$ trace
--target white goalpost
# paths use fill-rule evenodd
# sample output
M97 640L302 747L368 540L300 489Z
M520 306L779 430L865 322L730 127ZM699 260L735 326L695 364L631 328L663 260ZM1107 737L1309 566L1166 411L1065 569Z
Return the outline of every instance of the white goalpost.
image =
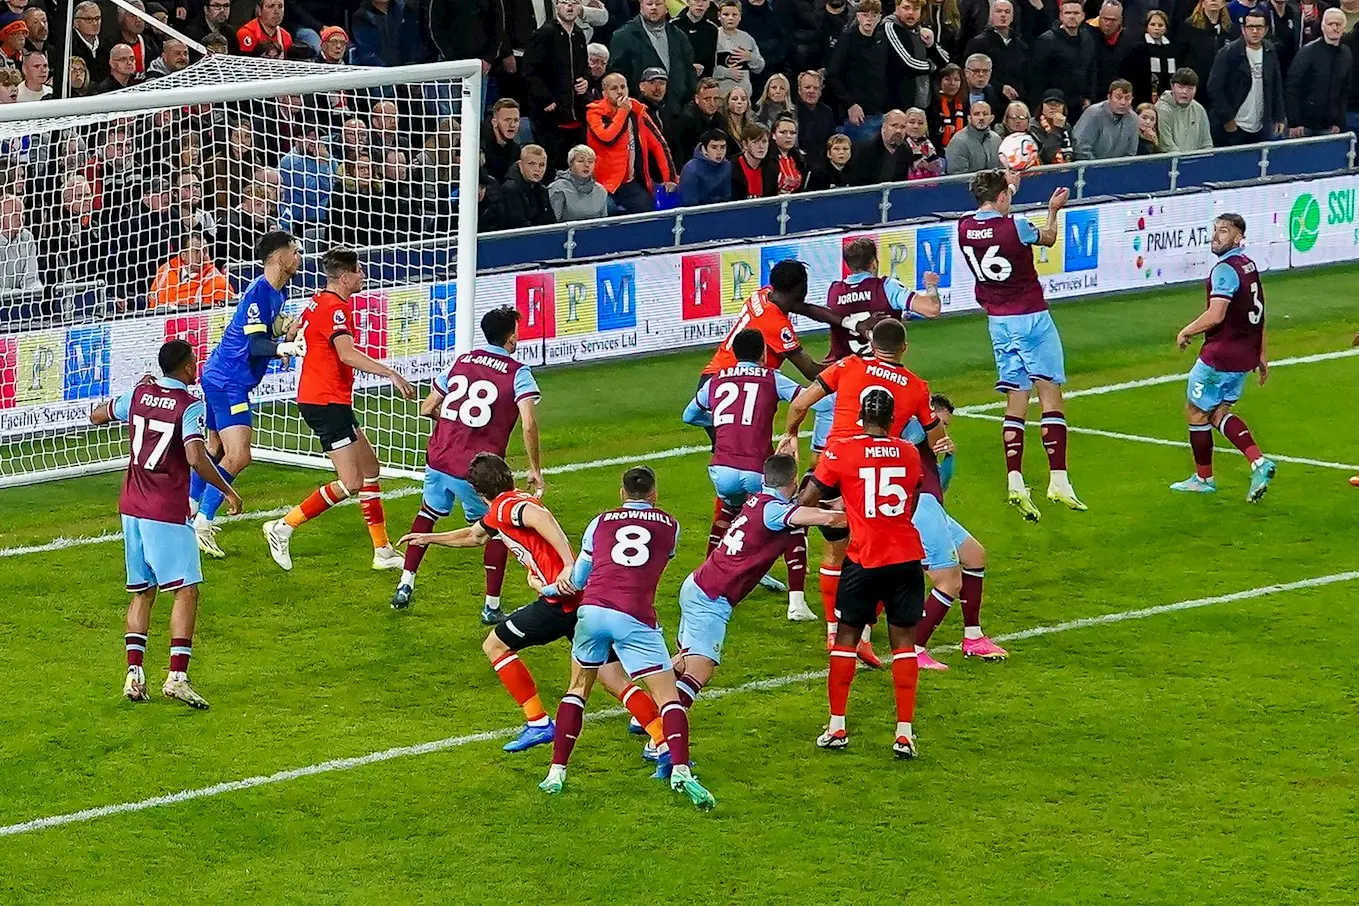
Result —
M252 250L265 231L287 228L302 241L305 263L287 290L293 314L324 284L317 262L324 249L341 245L358 250L368 281L355 300L356 346L417 382L426 382L474 342L482 72L479 61L447 62L386 69L213 56L160 79L101 96L0 106L0 488L122 468L126 458L121 431L87 425L90 406L155 371L156 350L167 338L187 338L206 362L245 287L260 271ZM275 363L256 394L256 459L295 465L328 464L293 405L299 363ZM419 477L428 422L382 383L359 378L354 407L391 475Z

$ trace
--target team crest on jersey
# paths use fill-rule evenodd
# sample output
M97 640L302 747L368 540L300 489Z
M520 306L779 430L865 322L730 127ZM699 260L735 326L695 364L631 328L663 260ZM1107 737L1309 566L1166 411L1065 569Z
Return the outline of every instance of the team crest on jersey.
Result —
M344 325L346 321L345 313L341 310L337 309L334 313L333 318L335 325Z

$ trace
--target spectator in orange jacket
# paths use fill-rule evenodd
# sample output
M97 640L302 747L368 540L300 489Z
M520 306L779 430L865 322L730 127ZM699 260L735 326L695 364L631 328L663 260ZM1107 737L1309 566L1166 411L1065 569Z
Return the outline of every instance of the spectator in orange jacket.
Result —
M674 191L677 185L677 177L670 151L658 125L647 112L644 103L629 98L627 81L621 74L611 73L603 79L604 97L586 107L587 144L597 155L595 178L609 193L614 206L623 213L642 213L654 210L654 188L657 181L663 183L668 191Z
M228 278L214 263L209 252L206 238L200 233L191 233L182 254L174 257L157 271L148 296L148 308L189 308L224 305L228 302L232 294Z

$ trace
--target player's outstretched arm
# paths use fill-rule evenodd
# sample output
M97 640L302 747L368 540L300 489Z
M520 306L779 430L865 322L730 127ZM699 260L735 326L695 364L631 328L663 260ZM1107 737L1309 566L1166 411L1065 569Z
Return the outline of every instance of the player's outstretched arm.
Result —
M437 385L432 385L429 393L421 403L419 411L420 415L428 418L435 419L439 418L439 412L445 395L439 391Z
M1182 329L1177 336L1177 347L1182 350L1186 348L1193 337L1203 333L1222 323L1226 316L1229 300L1222 297L1214 296L1209 299L1208 306L1196 319Z
M113 400L107 400L94 406L90 412L90 421L93 426L103 426L108 424L115 420L112 410L113 406Z
M230 515L237 515L243 510L243 501L236 489L223 479L216 465L208 455L205 442L200 438L192 438L185 443L185 451L187 462L197 475L223 495Z
M407 533L398 540L397 545L412 544L418 546L445 546L453 548L462 548L483 547L490 539L490 534L481 523L477 522L467 527L451 531L436 533Z
M937 318L942 310L942 302L938 292L939 274L927 271L924 275L924 285L923 289L910 294L907 306L907 312L925 319Z
M791 363L809 380L815 379L827 366L812 359L804 348L800 347L786 356L786 360Z
M559 590L566 589L562 594L570 594L575 590L571 583L571 574L576 559L567 536L553 515L543 507L530 505L523 508L523 520L525 525L535 531L554 548L565 565L561 573L554 582Z
M812 406L825 397L825 391L819 382L814 382L799 393L789 405L785 435L780 439L776 453L798 457L799 442L798 432Z
M1058 213L1065 205L1069 196L1069 191L1064 187L1059 187L1052 195L1048 204L1048 216L1043 226L1038 229L1038 235L1034 244L1046 247L1051 247L1055 245L1059 232L1059 222Z
M336 335L332 342L338 357L342 363L358 371L388 378L404 400L414 400L416 393L414 386L392 368L373 359L356 348L352 337L347 334Z
M823 509L817 506L800 505L789 516L787 521L789 525L800 527L808 527L815 526L835 528L844 528L847 524L847 518L843 510L833 510Z
M518 403L521 425L521 432L529 465L526 483L532 492L541 497L545 491L545 483L542 471L541 461L540 428L536 413L537 405L536 399L523 399Z

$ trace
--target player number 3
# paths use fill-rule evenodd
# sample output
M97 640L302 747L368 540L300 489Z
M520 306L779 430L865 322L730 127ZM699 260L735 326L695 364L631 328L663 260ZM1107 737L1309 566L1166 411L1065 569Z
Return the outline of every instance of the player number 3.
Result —
M651 532L642 527L633 526L620 529L615 536L615 543L611 551L611 558L615 563L627 567L640 567L648 562L650 555L649 544L652 538Z
M448 390L443 399L440 413L442 418L455 422L460 422L470 428L481 428L490 423L492 416L492 407L499 395L495 384L486 380L478 380L470 383L464 375L454 375L450 381Z
M910 492L898 481L906 477L907 469L896 467L870 468L860 468L858 475L865 485L864 511L866 517L872 518L880 514L887 517L896 517L905 514Z

